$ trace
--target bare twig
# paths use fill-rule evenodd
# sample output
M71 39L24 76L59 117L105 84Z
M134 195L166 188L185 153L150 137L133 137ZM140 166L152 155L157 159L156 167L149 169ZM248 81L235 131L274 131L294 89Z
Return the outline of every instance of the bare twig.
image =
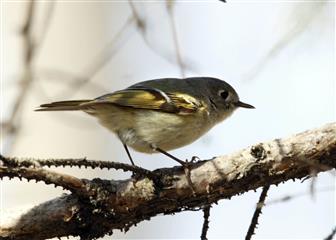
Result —
M130 16L111 40L98 54L95 58L95 60L88 65L85 69L86 69L82 75L87 77L86 78L81 84L85 84L95 76L110 60L121 48L130 38L130 32L126 32L134 21L133 17L131 16Z
M84 68L84 72L81 75L86 77L81 77L77 78L77 80L73 82L72 87L68 89L65 93L63 91L62 96L67 95L67 98L71 98L75 94L84 86L92 81L94 77L111 59L121 48L121 47L127 43L127 40L129 40L131 35L129 30L131 25L135 20L133 16L130 16L123 25L120 29L106 46L104 46L94 59L95 60L91 62Z
M205 207L204 206L203 211L204 215L203 216L204 220L202 229L201 240L207 240L207 232L209 228L209 221L210 211L211 205L209 205Z
M177 61L173 61L166 56L155 49L149 41L147 35L147 28L146 21L141 17L136 8L132 0L128 0L133 16L136 22L136 27L140 30L140 34L142 37L146 45L155 53L166 60L171 63L172 62L179 65L181 72L181 77L185 77L184 71L187 66L182 60L179 48L177 35L175 23L173 17L173 15L169 13L172 10L168 10L169 18L171 22L172 32L174 44L176 52L176 55ZM174 0L170 0L168 1L166 0L167 8L167 9L171 9L174 3ZM189 65L188 68L192 68Z
M175 22L173 9L174 5L174 0L166 0L166 4L167 10L169 17L171 28L174 43L176 59L178 65L180 69L180 73L182 78L186 77L185 76L185 69L184 64L182 60L181 52L178 39L176 26Z
M17 132L19 127L20 122L19 118L19 114L24 103L30 86L33 79L31 66L34 55L34 51L35 47L33 40L32 33L32 29L34 14L35 6L35 2L31 0L28 4L27 9L27 15L25 23L22 29L23 42L24 44L23 50L23 54L24 66L25 70L20 81L20 89L16 99L13 105L12 112L10 116L2 126L6 132L12 134Z
M299 3L294 7L290 16L287 20L286 27L286 31L270 48L265 55L253 68L244 78L244 80L248 80L255 79L259 73L263 70L269 61L280 53L284 49L294 40L304 32L312 23L319 14L325 5L327 1L317 1L315 2L308 3L304 6Z
M287 195L280 198L270 200L266 203L268 206L272 204L281 203L292 200L298 198L306 196L311 194L311 192L309 191L306 191L302 192L290 195ZM321 188L317 189L315 193L327 192L334 191L335 191L335 187L323 187L325 188Z
M22 33L25 47L24 48L24 62L27 68L30 67L31 62L34 56L35 44L34 39L33 41L32 31L34 18L35 10L35 4L36 4L34 0L30 0L28 5L27 8L27 14L26 21L22 29Z
M311 175L312 176L310 184L310 195L313 200L314 200L316 196L315 192L316 194L316 181L317 173L315 169L313 169Z
M146 39L145 34L146 36L146 25L144 19L141 18L136 9L132 0L128 0L128 2L130 6L134 19L135 19L137 28L140 30L145 39Z
M86 158L74 159L28 159L6 158L0 154L0 160L3 161L4 165L8 166L17 167L34 167L38 166L41 167L45 166L52 167L50 166L61 167L69 166L72 167L85 167L85 168L89 167L93 169L97 168L102 169L104 168L111 169L130 171L137 174L142 176L146 176L154 178L157 178L157 175L153 174L153 172L137 166L116 162L107 161L93 160L87 160Z
M334 227L334 229L332 231L324 240L333 240L335 235L336 235L336 227Z
M262 207L264 206L264 203L267 196L267 193L270 187L269 185L263 187L260 197L258 202L254 213L250 224L249 228L245 237L245 240L250 240L255 230L258 223L258 219L260 214L261 214Z
M47 8L44 14L44 20L42 21L42 25L43 24L38 38L35 42L35 54L36 54L40 51L41 47L44 42L46 36L49 29L50 23L53 16L54 11L56 3L56 1L49 1L45 4L47 4Z
M58 92L62 93L53 93L53 95L48 94L47 88L46 90L42 84L36 84L36 87L39 87L39 96L45 100L64 98L64 95L68 95L66 96L69 97L75 92L79 83L87 81L86 77L76 75L69 72L64 71L56 69L50 69L44 68L46 69L36 70L36 76L35 81L56 81L64 87ZM107 92L106 88L97 82L92 82L91 80L90 85L90 89L99 92ZM70 92L71 88L74 90Z
M28 180L36 180L36 182L41 181L47 184L53 184L56 186L58 186L77 194L82 192L86 192L85 185L83 181L79 179L69 175L58 173L40 168L24 168L26 167L15 168L4 166L0 166L0 178L7 177L12 178L16 177L20 179L24 178Z
M44 22L39 38L36 40L33 35L34 15L35 17L36 5L37 4L34 0L28 1L27 10L27 16L24 24L22 28L23 46L23 51L24 71L20 81L20 85L19 92L13 105L12 111L10 116L5 122L1 123L1 128L5 130L5 134L6 133L11 135L19 133L20 123L21 122L20 115L21 111L26 99L32 83L35 77L34 74L33 63L39 49L40 49L45 37L47 30L48 30L54 7L54 2L49 3ZM17 140L14 138L12 144Z

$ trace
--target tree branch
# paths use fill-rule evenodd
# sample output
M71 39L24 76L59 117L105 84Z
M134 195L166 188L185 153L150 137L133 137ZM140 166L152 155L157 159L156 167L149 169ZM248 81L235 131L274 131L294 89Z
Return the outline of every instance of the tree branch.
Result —
M201 236L201 240L207 240L208 238L207 239L207 234L209 227L209 223L210 211L211 205L208 205L204 207L203 212L203 218L204 218L202 230Z
M336 227L334 227L332 231L324 240L332 240L334 237L336 233Z
M105 168L109 170L112 169L118 170L129 171L139 175L146 176L153 179L158 178L155 174L149 170L133 165L123 163L107 161L95 160L89 160L85 158L81 158L73 159L75 158L63 159L35 159L11 158L5 157L0 154L0 160L7 166L18 168L23 167L41 167L45 166L50 167L54 166L55 167L63 167L67 166L72 167L85 167L85 168L89 167L93 169L99 168L100 170Z
M196 193L194 196L182 167L178 167L158 169L153 172L160 177L160 184L155 183L147 177L119 181L113 180L109 181L98 179L81 181L81 189L85 189L91 194L78 196L75 192L38 205L23 215L18 216L18 220L8 224L4 221L0 229L0 238L5 239L41 239L73 235L80 236L84 239L91 239L111 234L114 229L119 229L126 231L135 224L159 214L170 214L182 211L199 209L210 204L257 188L280 183L288 180L309 177L312 171L317 173L336 168L336 123L331 123L317 129L311 130L283 139L279 139L255 145L228 155L197 162L191 168L190 177Z
M245 237L245 240L249 240L251 239L258 224L258 219L261 213L261 210L264 205L265 200L267 196L267 193L270 187L271 186L267 185L263 187L260 197L258 202L249 227L247 233Z
M185 67L182 58L181 54L181 50L178 39L177 28L175 23L173 7L174 7L175 1L173 0L166 0L166 6L169 17L169 19L171 27L172 35L174 44L176 59L176 61L180 69L180 74L182 78L185 78Z
M27 14L26 19L22 28L21 32L23 40L23 57L24 71L21 77L20 81L20 85L19 92L13 104L12 112L9 117L6 121L1 123L1 128L5 130L5 134L17 134L19 128L20 122L20 114L21 110L29 91L32 81L33 81L32 66L35 54L35 49L36 45L33 39L33 33L32 33L35 11L36 3L32 0L27 3Z

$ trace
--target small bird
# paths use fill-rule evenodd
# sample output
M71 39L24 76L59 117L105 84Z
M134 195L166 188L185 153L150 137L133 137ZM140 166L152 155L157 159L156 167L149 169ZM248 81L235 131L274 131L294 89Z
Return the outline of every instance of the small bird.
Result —
M140 82L125 89L104 95L94 99L83 100L60 101L41 105L36 111L83 111L97 118L102 125L117 135L122 143L131 162L134 166L134 162L128 149L128 146L139 152L149 153L160 152L175 160L183 165L185 162L171 155L166 151L182 147L195 141L207 132L218 123L229 117L238 107L247 108L254 108L253 106L240 101L239 97L234 88L224 81L219 79L207 77L193 77L184 79L172 78L167 78L157 79Z

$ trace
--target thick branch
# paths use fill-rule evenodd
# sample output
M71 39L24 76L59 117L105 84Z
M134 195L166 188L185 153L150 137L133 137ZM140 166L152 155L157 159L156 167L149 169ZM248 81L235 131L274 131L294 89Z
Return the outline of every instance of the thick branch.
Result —
M247 191L297 178L309 177L311 172L322 172L336 167L336 124L332 123L317 129L304 132L285 139L276 139L272 141L258 144L228 155L198 162L192 166L190 175L196 195L193 193L182 168L178 167L159 169L154 172L161 178L158 185L148 178L131 179L120 181L109 181L97 179L91 181L83 180L87 190L91 193L89 198L77 196L73 193L44 203L32 209L13 223L0 228L0 237L7 239L41 239L73 235L78 235L86 239L90 239L112 233L113 229L121 229L127 231L130 227L139 222L160 214L168 214L188 210L200 209L221 199L228 198Z

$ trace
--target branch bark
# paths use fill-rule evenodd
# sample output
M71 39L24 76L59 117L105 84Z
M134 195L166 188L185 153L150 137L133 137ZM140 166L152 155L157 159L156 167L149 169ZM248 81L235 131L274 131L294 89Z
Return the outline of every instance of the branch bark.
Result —
M91 239L111 234L114 229L120 229L126 231L137 223L150 218L159 214L170 214L187 210L199 210L212 203L261 187L280 183L288 180L309 177L312 172L317 173L336 168L336 123L330 123L320 128L297 134L290 137L257 144L231 154L197 162L191 168L190 177L196 194L194 194L181 167L158 169L153 172L158 176L158 182L146 177L136 177L120 181L114 180L110 181L98 179L90 180L82 179L81 188L81 194L74 192L41 204L31 209L23 215L19 216L17 221L13 221L8 225L3 224L0 229L0 239L41 239L74 235L79 236L83 239ZM2 171L0 176L6 176L6 172Z

